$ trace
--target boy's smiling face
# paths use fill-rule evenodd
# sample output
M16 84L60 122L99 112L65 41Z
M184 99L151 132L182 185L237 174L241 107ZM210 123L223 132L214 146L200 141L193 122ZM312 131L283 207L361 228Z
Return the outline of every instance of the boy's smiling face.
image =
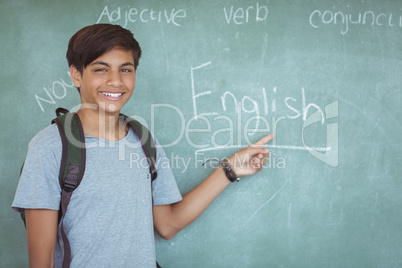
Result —
M131 52L115 48L100 56L83 69L82 75L74 66L70 66L70 73L75 86L80 89L81 101L82 108L87 108L94 109L94 104L99 112L102 111L106 114L117 115L133 94L135 85L136 73L133 56Z

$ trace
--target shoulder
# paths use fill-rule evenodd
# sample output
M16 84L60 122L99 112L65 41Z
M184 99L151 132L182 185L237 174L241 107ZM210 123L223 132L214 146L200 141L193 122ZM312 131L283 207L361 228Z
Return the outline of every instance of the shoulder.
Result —
M26 208L32 208L37 209L41 208L46 209L58 210L60 205L60 187L58 178L60 166L60 161L62 152L60 134L59 136L57 126L51 125L39 132L29 143L28 150L21 173L16 193L12 207L19 212Z
M61 144L62 146L60 135L57 127L54 123L45 128L32 138L29 144L29 149L32 150L57 150L59 147L61 150Z

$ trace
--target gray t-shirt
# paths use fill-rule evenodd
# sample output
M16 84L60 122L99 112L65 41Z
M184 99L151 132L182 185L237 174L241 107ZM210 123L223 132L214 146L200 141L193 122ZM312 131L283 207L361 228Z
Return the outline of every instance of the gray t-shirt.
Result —
M148 163L141 147L137 136L130 130L128 135L120 141L112 142L86 135L87 152L85 173L81 183L72 195L64 221L65 228L71 247L72 259L70 267L155 267L155 252L152 207L152 197L155 205L160 205L174 203L182 199L163 149L158 148L156 165L158 174L157 178L152 184L152 195ZM54 123L42 131L31 140L12 208L18 211L22 211L26 208L59 210L61 190L58 179L61 155L61 141L57 127ZM63 251L61 235L59 227L55 254L56 262L56 267L61 267Z

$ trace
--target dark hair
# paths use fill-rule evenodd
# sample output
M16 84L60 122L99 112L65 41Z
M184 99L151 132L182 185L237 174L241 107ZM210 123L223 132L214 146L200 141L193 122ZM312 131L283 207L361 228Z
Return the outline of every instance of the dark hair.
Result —
M82 74L84 68L86 67L97 58L109 51L115 48L119 48L127 51L131 51L133 56L135 69L137 69L141 55L141 49L138 42L136 41L132 32L118 25L106 24L96 24L84 27L72 36L69 42L66 56L69 66L74 66Z

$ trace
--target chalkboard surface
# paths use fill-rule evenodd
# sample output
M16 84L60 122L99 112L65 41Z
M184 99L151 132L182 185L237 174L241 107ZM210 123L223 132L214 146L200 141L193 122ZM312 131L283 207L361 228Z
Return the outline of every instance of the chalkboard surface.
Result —
M135 93L123 112L135 116L148 125L165 149L181 192L185 193L203 180L214 168L202 165L207 159L227 156L268 133L275 133L276 138L269 146L272 156L262 172L229 186L199 219L168 242L156 237L157 258L163 267L402 267L402 212L402 159L399 153L402 149L402 1L375 0L231 1L77 1L17 1L2 1L1 6L1 115L0 243L0 267L27 267L27 256L25 230L18 214L10 208L18 181L20 167L25 157L29 140L39 131L49 124L57 107L78 109L79 96L69 77L65 55L68 39L81 27L96 23L117 23L133 31L144 51L139 66Z

